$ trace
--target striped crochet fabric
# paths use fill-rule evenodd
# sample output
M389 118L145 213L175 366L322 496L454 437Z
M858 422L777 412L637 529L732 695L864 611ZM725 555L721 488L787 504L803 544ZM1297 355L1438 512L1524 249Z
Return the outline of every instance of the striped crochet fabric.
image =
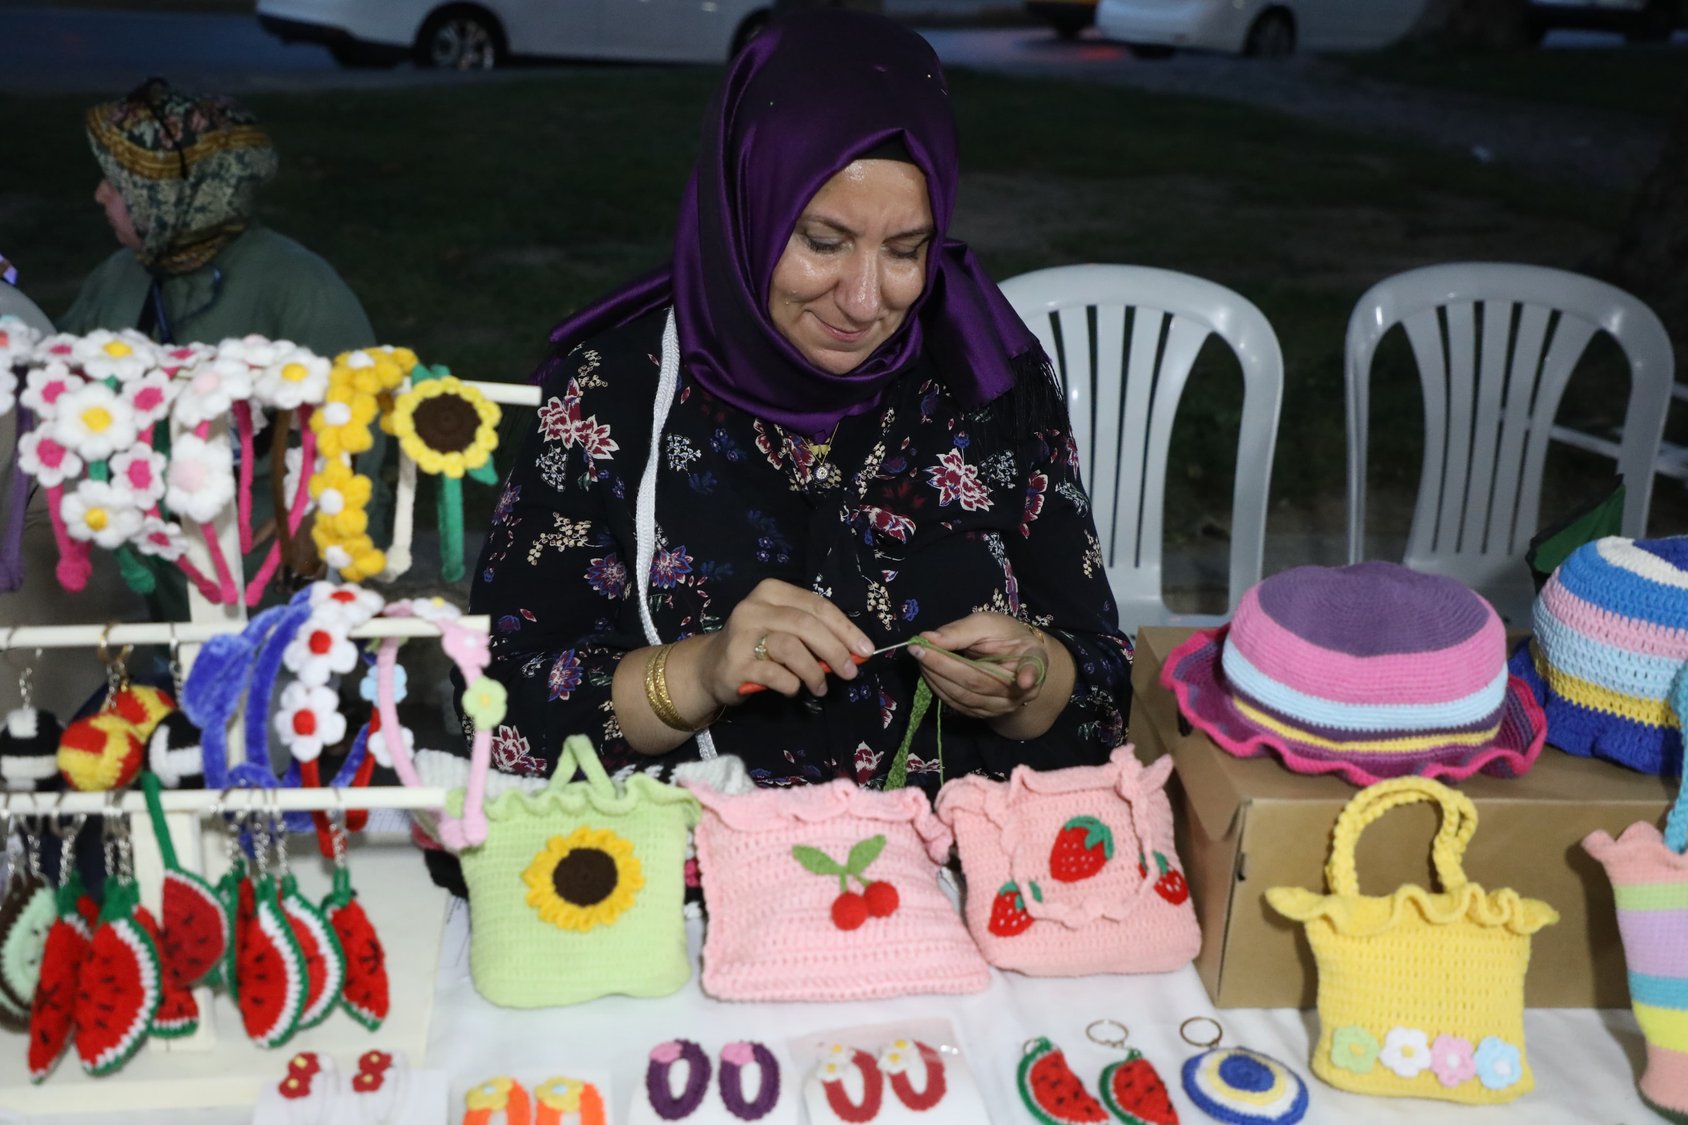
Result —
M1177 696L1185 716L1229 752L1245 757L1276 752L1290 769L1305 773L1338 773L1357 785L1412 774L1460 779L1478 771L1510 777L1525 773L1539 754L1545 732L1541 713L1522 684L1507 673L1504 625L1488 602L1458 582L1381 561L1336 568L1298 567L1268 578L1245 594L1229 626L1197 634L1170 654L1161 679Z
M1674 776L1681 774L1683 755L1681 724L1666 698L1688 658L1688 536L1645 541L1609 537L1580 547L1560 565L1534 604L1532 640L1514 654L1510 666L1545 706L1550 743L1570 753L1603 758L1642 772Z

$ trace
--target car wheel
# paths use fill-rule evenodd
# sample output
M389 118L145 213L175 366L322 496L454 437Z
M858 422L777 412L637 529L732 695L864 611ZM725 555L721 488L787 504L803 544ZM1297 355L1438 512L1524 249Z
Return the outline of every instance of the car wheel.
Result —
M1669 39L1674 29L1676 11L1674 0L1652 0L1637 15L1625 33L1626 42L1661 42Z
M436 13L428 19L418 37L414 50L418 67L464 70L492 69L503 61L505 48L502 31L496 19L484 11L476 8L447 8Z
M745 18L734 35L729 54L729 59L741 52L746 45L766 28L770 17L766 11L758 11Z
M1294 53L1296 42L1295 26L1289 14L1280 9L1272 9L1262 14L1251 27L1245 40L1244 53L1250 57L1267 58L1284 58Z

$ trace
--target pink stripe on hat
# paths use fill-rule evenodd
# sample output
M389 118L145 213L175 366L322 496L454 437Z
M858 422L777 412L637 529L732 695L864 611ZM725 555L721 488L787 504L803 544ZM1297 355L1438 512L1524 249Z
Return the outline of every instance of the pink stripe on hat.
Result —
M1591 603L1568 590L1561 582L1549 582L1540 594L1540 605L1570 629L1627 651L1647 655L1688 660L1688 632L1616 613Z
M1492 609L1485 625L1459 644L1435 651L1433 660L1420 651L1371 656L1356 656L1331 650L1300 637L1273 619L1260 604L1257 585L1245 593L1233 618L1227 640L1261 672L1299 692L1342 703L1371 704L1383 699L1400 704L1445 703L1467 697L1489 686L1505 659L1505 628Z

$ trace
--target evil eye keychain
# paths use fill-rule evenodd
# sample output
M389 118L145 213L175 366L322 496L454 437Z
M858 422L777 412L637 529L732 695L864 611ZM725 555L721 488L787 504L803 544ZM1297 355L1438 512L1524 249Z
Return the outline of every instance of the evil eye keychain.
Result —
M1180 1024L1180 1037L1201 1052L1184 1061L1181 1080L1186 1093L1197 1106L1212 1119L1234 1125L1292 1125L1304 1117L1310 1100L1305 1082L1284 1064L1266 1055L1241 1047L1220 1048L1224 1028L1213 1018L1198 1015ZM1212 1038L1198 1041L1188 1031L1192 1025L1209 1024L1214 1028Z
M1141 1052L1126 1046L1130 1030L1122 1023L1112 1019L1097 1019L1086 1027L1086 1036L1099 1046L1126 1052L1124 1059L1111 1063L1103 1069L1098 1082L1103 1104L1117 1118L1132 1125L1177 1125L1178 1117L1163 1079Z

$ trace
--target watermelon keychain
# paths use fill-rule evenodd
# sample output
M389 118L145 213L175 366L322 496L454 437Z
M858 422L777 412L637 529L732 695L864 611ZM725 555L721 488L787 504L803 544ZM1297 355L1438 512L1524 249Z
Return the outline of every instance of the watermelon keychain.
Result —
M339 941L323 912L301 895L287 862L285 825L277 818L270 821L270 837L273 841L276 867L280 874L279 901L301 953L305 968L305 1000L299 1016L298 1029L302 1030L317 1026L331 1014L340 998L346 975L346 960Z
M229 945L230 923L216 892L202 877L181 867L165 820L160 796L161 782L153 773L144 773L142 782L154 835L165 869L161 895L160 942L164 995L152 1032L168 1039L192 1034L198 1028L199 1010L191 989L218 964Z
M1101 1098L1107 1109L1120 1121L1132 1125L1178 1125L1179 1119L1164 1082L1151 1063L1137 1050L1125 1047L1129 1032L1125 1025L1113 1019L1098 1019L1086 1027L1086 1034L1091 1041L1101 1046L1125 1051L1126 1057L1105 1067L1099 1079Z
M344 981L339 1004L353 1019L370 1031L378 1030L389 1012L390 998L384 948L378 934L361 905L352 886L346 855L346 833L344 823L332 822L331 831L334 866L333 887L321 906L340 944L346 960Z
M90 939L90 950L79 977L73 1018L75 1046L85 1073L101 1077L122 1067L142 1045L161 1001L161 974L157 947L136 915L140 898L132 873L124 830L122 816L111 808L105 818L107 875L104 904Z
M1107 1112L1099 1102L1085 1090L1083 1084L1070 1068L1062 1051L1045 1036L1028 1042L1018 1068L1017 1085L1024 1106L1041 1125L1093 1125L1108 1121Z
M21 873L14 873L0 902L0 1025L19 1033L27 1030L43 950L47 935L57 914L55 892L47 883L41 869L39 842L34 834L19 831L24 844L26 870ZM0 846L6 835L0 831Z
M57 915L44 945L39 976L30 1010L27 1062L32 1083L44 1082L68 1048L74 1028L74 1009L81 974L91 948L91 928L85 910L90 905L74 862L74 841L88 818L77 815L67 826L57 824L53 830L60 838L59 887L56 896Z
M1212 1119L1234 1125L1293 1125L1305 1116L1310 1099L1305 1082L1288 1067L1269 1056L1242 1047L1220 1048L1223 1030L1217 1020L1199 1016L1186 1020L1180 1027L1181 1038L1201 1051L1184 1062L1181 1081L1189 1098ZM1210 1023L1216 1031L1211 1039L1199 1042L1188 1035L1190 1024Z
M248 1038L261 1047L276 1047L286 1042L296 1031L306 1000L306 969L304 957L279 897L277 884L264 867L269 840L260 823L257 831L249 877L241 881L237 891L234 968L229 978Z

